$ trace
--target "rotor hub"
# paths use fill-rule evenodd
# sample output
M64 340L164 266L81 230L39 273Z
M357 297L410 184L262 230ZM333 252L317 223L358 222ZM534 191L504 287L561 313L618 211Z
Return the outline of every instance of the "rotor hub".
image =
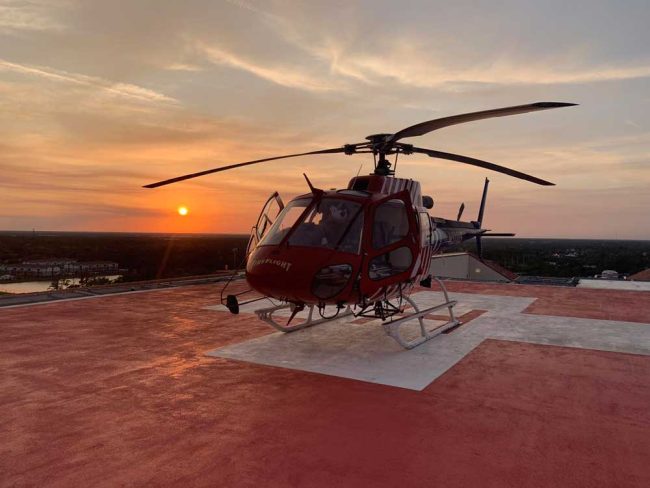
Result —
M382 176L390 176L394 174L394 170L391 168L392 164L385 158L385 153L381 152L377 161L376 162L374 174Z
M371 142L373 144L383 143L387 141L389 137L390 137L394 134L384 133L380 133L382 134L376 134L367 136L366 139L367 140Z

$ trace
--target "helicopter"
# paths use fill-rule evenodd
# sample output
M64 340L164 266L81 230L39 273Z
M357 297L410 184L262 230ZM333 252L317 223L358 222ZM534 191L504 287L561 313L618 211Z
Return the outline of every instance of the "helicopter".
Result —
M482 259L481 238L488 236L513 236L513 233L492 233L482 227L489 181L485 179L477 220L462 221L463 203L455 220L428 215L435 204L430 196L422 195L420 183L412 179L395 177L398 156L417 154L476 166L544 186L553 186L551 182L493 163L461 155L418 147L401 141L450 126L489 118L507 116L577 105L563 102L539 102L469 113L429 120L392 133L381 133L367 136L365 141L333 148L266 158L219 167L148 184L144 188L154 188L236 168L282 159L324 154L372 154L375 169L371 174L353 177L344 189L323 190L315 187L304 173L310 192L297 196L285 205L276 191L266 202L251 233L246 253L245 279L251 289L223 297L230 282L222 289L221 300L232 314L239 314L240 306L264 299L271 299L274 306L254 310L259 318L282 332L292 332L350 315L380 319L386 333L406 349L411 349L461 324L454 314L455 301L450 299L444 283L429 272L431 256L449 247L471 239L476 239L478 256ZM440 287L444 300L439 304L421 310L409 295L417 285L432 288L434 281ZM447 309L448 321L432 329L425 324L424 317L436 311ZM250 291L262 295L240 303L238 297ZM281 310L289 314L288 322L282 323L273 316ZM292 324L294 317L304 310L308 311L306 320ZM415 320L419 321L415 335L404 328ZM313 314L317 309L320 319Z

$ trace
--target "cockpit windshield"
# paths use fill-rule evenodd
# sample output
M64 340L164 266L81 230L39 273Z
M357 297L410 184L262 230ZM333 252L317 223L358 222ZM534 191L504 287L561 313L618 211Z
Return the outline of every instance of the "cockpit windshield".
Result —
M322 198L313 203L300 222L296 222L310 204L311 199L302 199L291 202L282 212L268 234L259 245L268 245L279 244L290 229L294 228L288 240L288 245L334 249L344 252L359 253L363 221L362 204L353 201L336 198Z
M362 227L362 215L360 203L342 199L330 198L323 198L312 207L289 238L289 244L298 246L321 247L332 249L337 249L344 252L358 253Z
M262 239L258 245L276 245L280 243L313 200L309 198L305 198L306 199L293 200L286 206L278 216L275 222L266 235Z

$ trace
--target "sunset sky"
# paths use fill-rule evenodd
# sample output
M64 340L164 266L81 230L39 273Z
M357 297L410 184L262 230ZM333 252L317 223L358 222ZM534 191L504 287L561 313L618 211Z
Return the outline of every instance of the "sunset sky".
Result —
M466 203L465 218L475 218L484 176L492 179L485 224L496 231L512 231L521 236L650 239L650 4L648 0L586 1L429 1L93 0L0 0L0 230L42 230L247 233L268 194L277 189L286 200L307 190L302 171L320 188L344 187L363 162L362 174L371 171L372 161L362 156L318 156L266 163L152 190L140 188L143 184L217 166L264 157L340 146L436 117L540 101L575 102L580 106L469 123L444 129L404 142L492 161L557 183L556 187L543 187L461 164L412 155L399 161L399 176L417 179L436 202L432 214L453 219L461 202ZM178 215L180 205L188 208L188 216Z

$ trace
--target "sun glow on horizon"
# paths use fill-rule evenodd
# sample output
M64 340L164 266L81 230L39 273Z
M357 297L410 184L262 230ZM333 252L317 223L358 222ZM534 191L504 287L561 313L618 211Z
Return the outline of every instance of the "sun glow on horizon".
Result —
M187 216L189 212L188 208L184 206L179 206L177 212L178 210L178 214L182 216Z

